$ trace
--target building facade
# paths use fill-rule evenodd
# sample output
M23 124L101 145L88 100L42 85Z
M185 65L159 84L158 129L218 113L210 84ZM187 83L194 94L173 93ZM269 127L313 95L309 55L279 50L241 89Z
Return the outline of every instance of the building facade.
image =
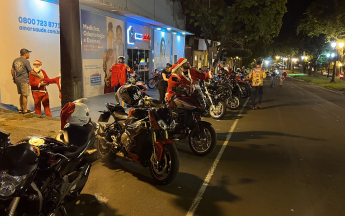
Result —
M176 2L163 0L80 0L80 23L83 76L83 87L84 97L90 97L104 94L105 78L109 72L110 67L116 62L119 56L125 56L129 66L133 68L139 63L139 71L148 77L153 68L162 69L168 63L176 62L178 58L184 57L185 41L185 35L190 34L185 31L185 17L182 13L180 4ZM64 15L59 13L59 0L12 0L10 1L1 1L0 6L1 10L0 29L6 29L6 34L1 34L1 44L0 57L5 69L0 80L0 103L19 105L15 84L13 84L10 72L13 60L19 56L19 49L26 48L33 51L29 60L32 64L35 59L42 61L42 67L51 79L58 76L60 71L60 16ZM58 107L60 104L58 88L54 85L49 85L48 89L50 96L51 107ZM33 109L33 99L29 97L29 108Z

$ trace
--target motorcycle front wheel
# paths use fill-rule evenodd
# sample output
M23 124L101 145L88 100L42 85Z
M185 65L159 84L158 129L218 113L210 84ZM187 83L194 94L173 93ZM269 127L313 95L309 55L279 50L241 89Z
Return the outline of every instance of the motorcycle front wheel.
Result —
M216 105L211 105L209 110L210 116L214 119L219 119L223 118L226 112L226 107L225 102L221 101Z
M177 149L175 145L169 144L163 146L163 153L161 161L156 161L154 155L152 154L151 158L150 171L153 178L156 183L162 185L167 185L171 183L176 177L178 172L179 172L179 157Z
M107 161L114 161L117 157L115 153L110 150L110 148L105 145L105 141L100 138L98 138L97 146L97 150L98 154L102 161L106 162Z
M238 96L236 95L231 95L233 96L226 99L226 104L229 109L237 109L240 105L240 101Z
M196 127L190 132L189 139L189 143L190 147L194 154L198 155L199 156L204 156L212 152L216 146L217 144L217 136L215 131L212 125L200 125Z
M155 85L157 81L156 82L155 78L150 78L152 79L149 79L148 83L148 87L151 89L153 89L157 86Z

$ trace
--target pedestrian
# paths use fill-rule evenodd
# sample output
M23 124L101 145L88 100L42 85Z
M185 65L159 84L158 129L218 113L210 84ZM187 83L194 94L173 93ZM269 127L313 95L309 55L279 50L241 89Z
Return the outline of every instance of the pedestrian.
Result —
M30 51L27 49L21 49L20 52L20 57L15 59L13 62L11 72L13 80L17 87L17 91L20 96L20 105L19 112L24 114L29 113L27 107L27 99L30 93L29 78L29 74L32 70L30 63L28 60L30 56Z
M257 64L256 68L252 69L251 73L249 75L249 79L251 80L252 84L252 109L258 108L259 110L261 107L262 98L263 92L263 79L266 78L266 74L264 70L261 66L262 65L262 61L260 60L258 60L256 64ZM257 107L256 105L256 101L257 93L259 97Z
M271 77L271 88L274 87L275 87L275 85L276 73L274 68L273 67L270 71Z
M162 103L164 103L165 93L166 95L168 85L168 81L171 75L170 67L171 69L172 65L169 63L167 63L165 68L162 70L160 80L158 82L159 97L159 101Z
M281 75L280 76L280 87L282 87L283 83L283 82L286 78L287 74L286 71L283 71Z
M30 84L33 97L35 106L35 113L38 115L42 115L41 109L41 105L43 105L44 109L45 115L50 117L52 116L51 114L49 102L49 96L48 92L46 88L47 85L54 83L58 84L59 82L59 77L57 77L53 79L49 79L49 78L46 73L42 68L41 70L42 64L43 63L38 60L36 60L33 64L34 67L32 72L30 73L29 78L29 82Z
M117 92L120 87L125 85L127 82L127 70L129 73L133 73L134 72L129 66L125 64L125 57L121 56L119 57L118 58L118 63L114 64L110 70L111 74L111 87L114 88L115 94L115 98L117 102L117 105L120 105L119 100L119 98ZM122 101L122 107L126 106L125 105L124 101Z

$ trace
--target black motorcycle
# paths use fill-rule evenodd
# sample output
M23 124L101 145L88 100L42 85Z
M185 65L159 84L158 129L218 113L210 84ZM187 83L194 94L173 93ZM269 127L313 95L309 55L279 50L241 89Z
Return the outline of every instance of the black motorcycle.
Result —
M65 205L66 202L71 201L78 197L86 184L90 171L92 159L86 150L90 148L95 142L98 125L90 121L89 123L83 126L66 126L55 139L35 136L25 138L14 145L9 142L9 134L2 131L0 133L0 215L38 215L40 216L53 215L60 210L62 215L67 216Z
M225 93L225 97L224 101L228 108L231 109L236 109L239 107L240 103L240 96L236 90L234 85L233 85L231 81L228 77L229 77L229 75L227 71L223 70L221 74L218 75L218 79L217 82L213 82L214 87L215 86L217 86L220 88L220 92L223 96Z
M149 167L153 179L159 184L169 184L174 180L179 170L179 156L175 144L172 140L168 139L167 130L176 127L169 109L163 107L155 109L144 106L139 106L131 109L127 115L124 108L110 103L106 103L107 110L102 112L98 122L108 122L111 115L114 119L114 122L100 127L98 147L98 151L102 159L108 159L113 160L118 156L122 157L126 160L133 161L144 167Z
M196 89L195 92L200 103L205 111L210 114L211 117L215 119L219 119L223 118L226 112L226 105L224 101L225 99L222 90L217 87L218 86L210 85L206 85L204 81L199 81L199 85Z

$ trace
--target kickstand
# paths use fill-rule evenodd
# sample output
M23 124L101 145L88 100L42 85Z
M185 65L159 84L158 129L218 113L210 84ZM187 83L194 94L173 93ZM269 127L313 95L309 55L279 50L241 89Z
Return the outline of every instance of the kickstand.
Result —
M65 206L61 206L60 209L59 209L62 216L68 216Z

